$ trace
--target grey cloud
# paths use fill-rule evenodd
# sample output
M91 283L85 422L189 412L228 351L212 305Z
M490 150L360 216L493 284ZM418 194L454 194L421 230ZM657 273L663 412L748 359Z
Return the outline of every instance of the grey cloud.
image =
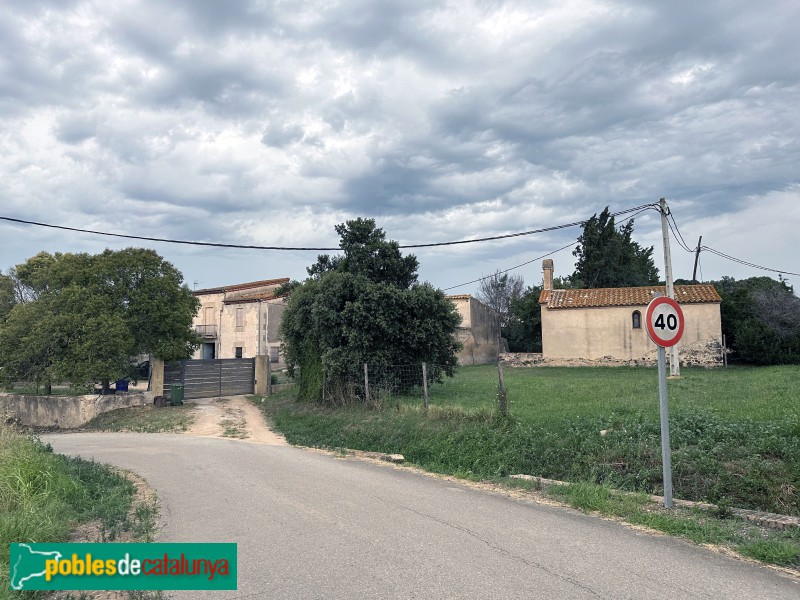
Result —
M116 207L108 198L123 198L125 214L150 232L230 241L242 235L229 223L288 209L339 219L362 215L380 216L408 236L470 236L568 220L612 206L628 206L668 196L688 220L734 211L771 191L789 189L798 179L796 165L800 163L800 66L795 25L800 19L797 2L745 3L680 1L667 3L607 2L591 22L567 14L563 31L516 32L512 23L484 48L478 28L505 9L527 11L532 21L551 9L550 18L573 4L520 2L460 3L362 0L343 3L179 2L81 5L91 25L80 30L66 23L78 4L7 1L0 9L0 125L9 134L0 141L0 184L16 208L61 201L58 217L91 220L96 214L113 223ZM526 245L511 244L468 252L494 262L523 251ZM46 182L38 183L20 164L46 167ZM574 232L545 238L555 246L564 245ZM50 35L45 41L25 36L27 26ZM442 221L425 230L419 224L430 217ZM458 211L458 228L445 216Z
M303 139L304 133L302 126L295 124L287 124L273 123L268 126L262 137L262 143L271 147L281 148L293 143L299 142Z
M56 138L61 142L72 145L80 143L90 138L94 137L97 129L97 122L92 118L85 115L70 115L61 118L57 124L55 132Z

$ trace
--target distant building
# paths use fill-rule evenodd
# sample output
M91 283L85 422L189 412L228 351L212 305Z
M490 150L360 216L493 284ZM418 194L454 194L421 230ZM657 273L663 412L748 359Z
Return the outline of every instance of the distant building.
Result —
M457 339L464 345L458 356L459 365L475 365L497 363L500 347L500 322L498 313L470 295L452 295L447 297L456 307L462 319L461 323L457 330Z
M273 364L283 365L278 334L281 319L287 300L275 297L275 291L290 281L287 277L198 290L193 293L202 302L193 323L194 328L202 336L203 342L192 358L199 359L230 358L250 358L260 354L267 354ZM455 334L464 347L458 355L459 364L472 365L493 363L497 361L500 341L500 327L498 314L470 295L455 295L447 297L455 306L463 319Z
M193 358L198 359L231 358L250 358L260 354L268 355L272 363L284 364L280 355L278 333L281 317L285 307L285 299L275 297L275 291L289 281L288 277L193 291L201 304L193 323L194 328L202 336L203 341Z
M657 294L666 295L665 287L655 286L620 288L575 289L553 290L553 261L548 259L543 262L544 288L540 295L543 351L543 359L587 359L592 360L609 357L621 360L637 360L658 348L649 338L644 324L645 308ZM681 306L685 319L685 328L679 348L692 346L695 350L704 348L715 348L716 356L720 356L721 334L720 297L712 284L674 285L675 299Z

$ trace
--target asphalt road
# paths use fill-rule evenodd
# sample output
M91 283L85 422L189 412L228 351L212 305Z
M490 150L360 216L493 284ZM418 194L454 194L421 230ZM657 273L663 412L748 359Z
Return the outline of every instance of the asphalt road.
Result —
M293 448L177 435L85 433L44 436L58 452L92 458L138 472L158 491L164 525L160 542L238 542L239 590L234 592L173 592L175 598L267 598L296 599L335 598L571 598L749 598L800 598L800 580L767 568L736 560L673 538L651 535L574 511L528 503L405 470Z

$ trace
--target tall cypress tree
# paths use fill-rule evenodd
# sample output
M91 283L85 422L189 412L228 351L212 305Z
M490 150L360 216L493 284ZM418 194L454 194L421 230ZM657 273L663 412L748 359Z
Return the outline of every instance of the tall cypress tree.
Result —
M658 271L653 261L653 247L644 248L632 239L634 223L632 219L620 228L616 227L614 219L607 206L599 216L595 215L585 223L583 231L578 240L579 244L572 253L577 257L576 270L570 278L571 287L583 288L628 287L654 285L659 282Z

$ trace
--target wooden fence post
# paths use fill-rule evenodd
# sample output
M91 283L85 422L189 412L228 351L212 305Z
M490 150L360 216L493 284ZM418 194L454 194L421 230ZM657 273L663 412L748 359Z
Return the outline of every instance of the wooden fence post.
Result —
M370 402L369 382L368 371L368 367L367 363L364 363L364 374L365 396L365 401L368 406Z
M726 337L723 333L722 340L722 349L723 365L726 369L727 367L727 354L726 341Z
M424 401L424 406L425 410L428 410L429 406L428 386L427 377L427 365L424 361L422 364L423 383Z
M507 404L506 391L504 381L503 369L502 365L498 360L499 389L498 394L498 399L499 411L503 416L507 416Z

